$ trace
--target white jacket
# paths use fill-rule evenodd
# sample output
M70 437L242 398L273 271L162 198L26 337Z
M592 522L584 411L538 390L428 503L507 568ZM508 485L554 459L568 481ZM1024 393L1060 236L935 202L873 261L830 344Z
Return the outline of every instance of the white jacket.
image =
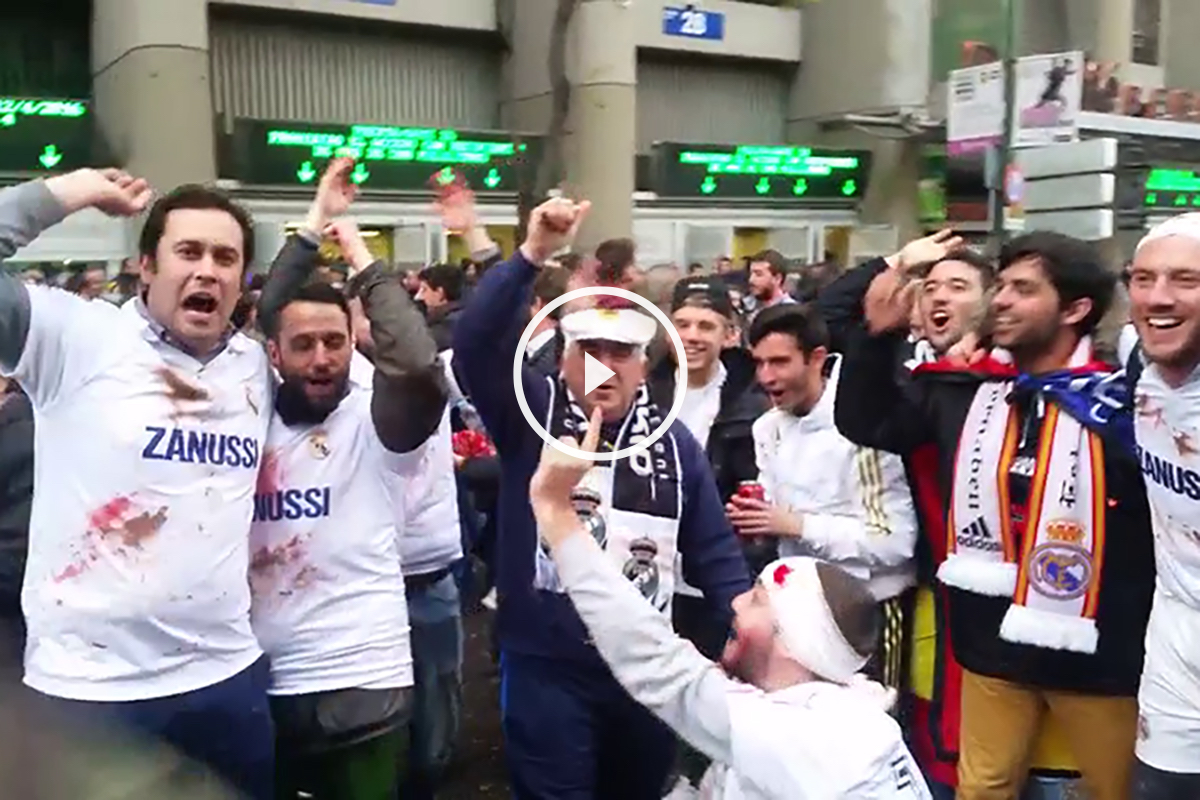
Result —
M800 538L780 538L780 556L809 556L833 563L867 582L877 600L893 598L915 583L914 549L918 533L917 518L901 457L853 444L836 429L833 409L841 363L836 363L820 400L811 412L802 418L777 408L767 412L752 425L757 464L767 500L803 516L803 532Z

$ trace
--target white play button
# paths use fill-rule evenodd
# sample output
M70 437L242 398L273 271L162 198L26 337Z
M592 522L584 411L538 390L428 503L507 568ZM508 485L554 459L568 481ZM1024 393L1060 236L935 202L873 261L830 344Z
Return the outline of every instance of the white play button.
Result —
M609 368L589 354L584 353L585 360L584 375L585 380L584 387L585 394L589 394L615 374L614 371Z

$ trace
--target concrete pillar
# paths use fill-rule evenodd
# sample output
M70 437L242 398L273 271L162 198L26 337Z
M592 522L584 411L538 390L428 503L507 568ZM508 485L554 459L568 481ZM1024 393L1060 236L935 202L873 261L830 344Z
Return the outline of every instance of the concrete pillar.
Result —
M182 183L213 181L216 177L214 130L211 95L206 0L93 0L93 86L95 111L100 130L120 164L151 181L158 191L167 191Z
M636 73L635 14L632 8L612 0L582 0L575 13L567 40L568 76L572 85L571 107L564 144L565 190L572 196L591 200L594 206L576 244L581 250L589 249L605 239L632 235L632 195L635 187ZM551 102L547 54L557 0L515 0L505 23L513 47L505 68L507 89L502 115L504 127L532 133L545 133L550 120Z
M1095 4L1095 12L1097 16L1097 32L1095 53L1091 55L1098 61L1122 64L1130 64L1132 56L1132 36L1134 21L1134 8L1135 0L1098 0Z
M605 239L630 236L632 232L632 197L635 187L636 75L635 14L630 4L615 3L610 0L584 0L576 13L573 46L568 52L575 54L570 138L566 148L568 185L593 202L593 208L580 234L580 247L590 249Z

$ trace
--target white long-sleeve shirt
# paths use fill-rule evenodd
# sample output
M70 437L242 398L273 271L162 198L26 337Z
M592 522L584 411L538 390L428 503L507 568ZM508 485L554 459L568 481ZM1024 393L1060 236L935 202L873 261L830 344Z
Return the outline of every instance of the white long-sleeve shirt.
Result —
M717 665L700 655L691 644L675 635L667 618L654 610L608 560L602 558L593 539L575 535L557 547L554 554L560 578L609 668L629 694L715 762L704 782L704 800L923 800L931 796L894 720L875 701L853 689L822 682L802 684L769 694L729 678Z
M836 364L819 401L810 413L801 418L781 409L772 409L755 421L752 430L761 482L769 502L789 509L803 518L803 534L798 538L780 538L780 553L784 556L809 556L835 564L865 581L878 601L895 597L915 583L914 549L918 533L916 514L901 457L853 444L838 431L834 422L834 403L840 364Z

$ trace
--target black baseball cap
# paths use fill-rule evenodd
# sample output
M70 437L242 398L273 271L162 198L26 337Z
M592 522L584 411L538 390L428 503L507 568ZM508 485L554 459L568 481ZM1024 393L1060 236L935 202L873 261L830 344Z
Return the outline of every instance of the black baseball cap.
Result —
M671 311L673 312L686 305L691 305L709 308L728 318L734 317L734 306L727 287L721 279L716 276L696 276L679 280L676 284L672 295Z

